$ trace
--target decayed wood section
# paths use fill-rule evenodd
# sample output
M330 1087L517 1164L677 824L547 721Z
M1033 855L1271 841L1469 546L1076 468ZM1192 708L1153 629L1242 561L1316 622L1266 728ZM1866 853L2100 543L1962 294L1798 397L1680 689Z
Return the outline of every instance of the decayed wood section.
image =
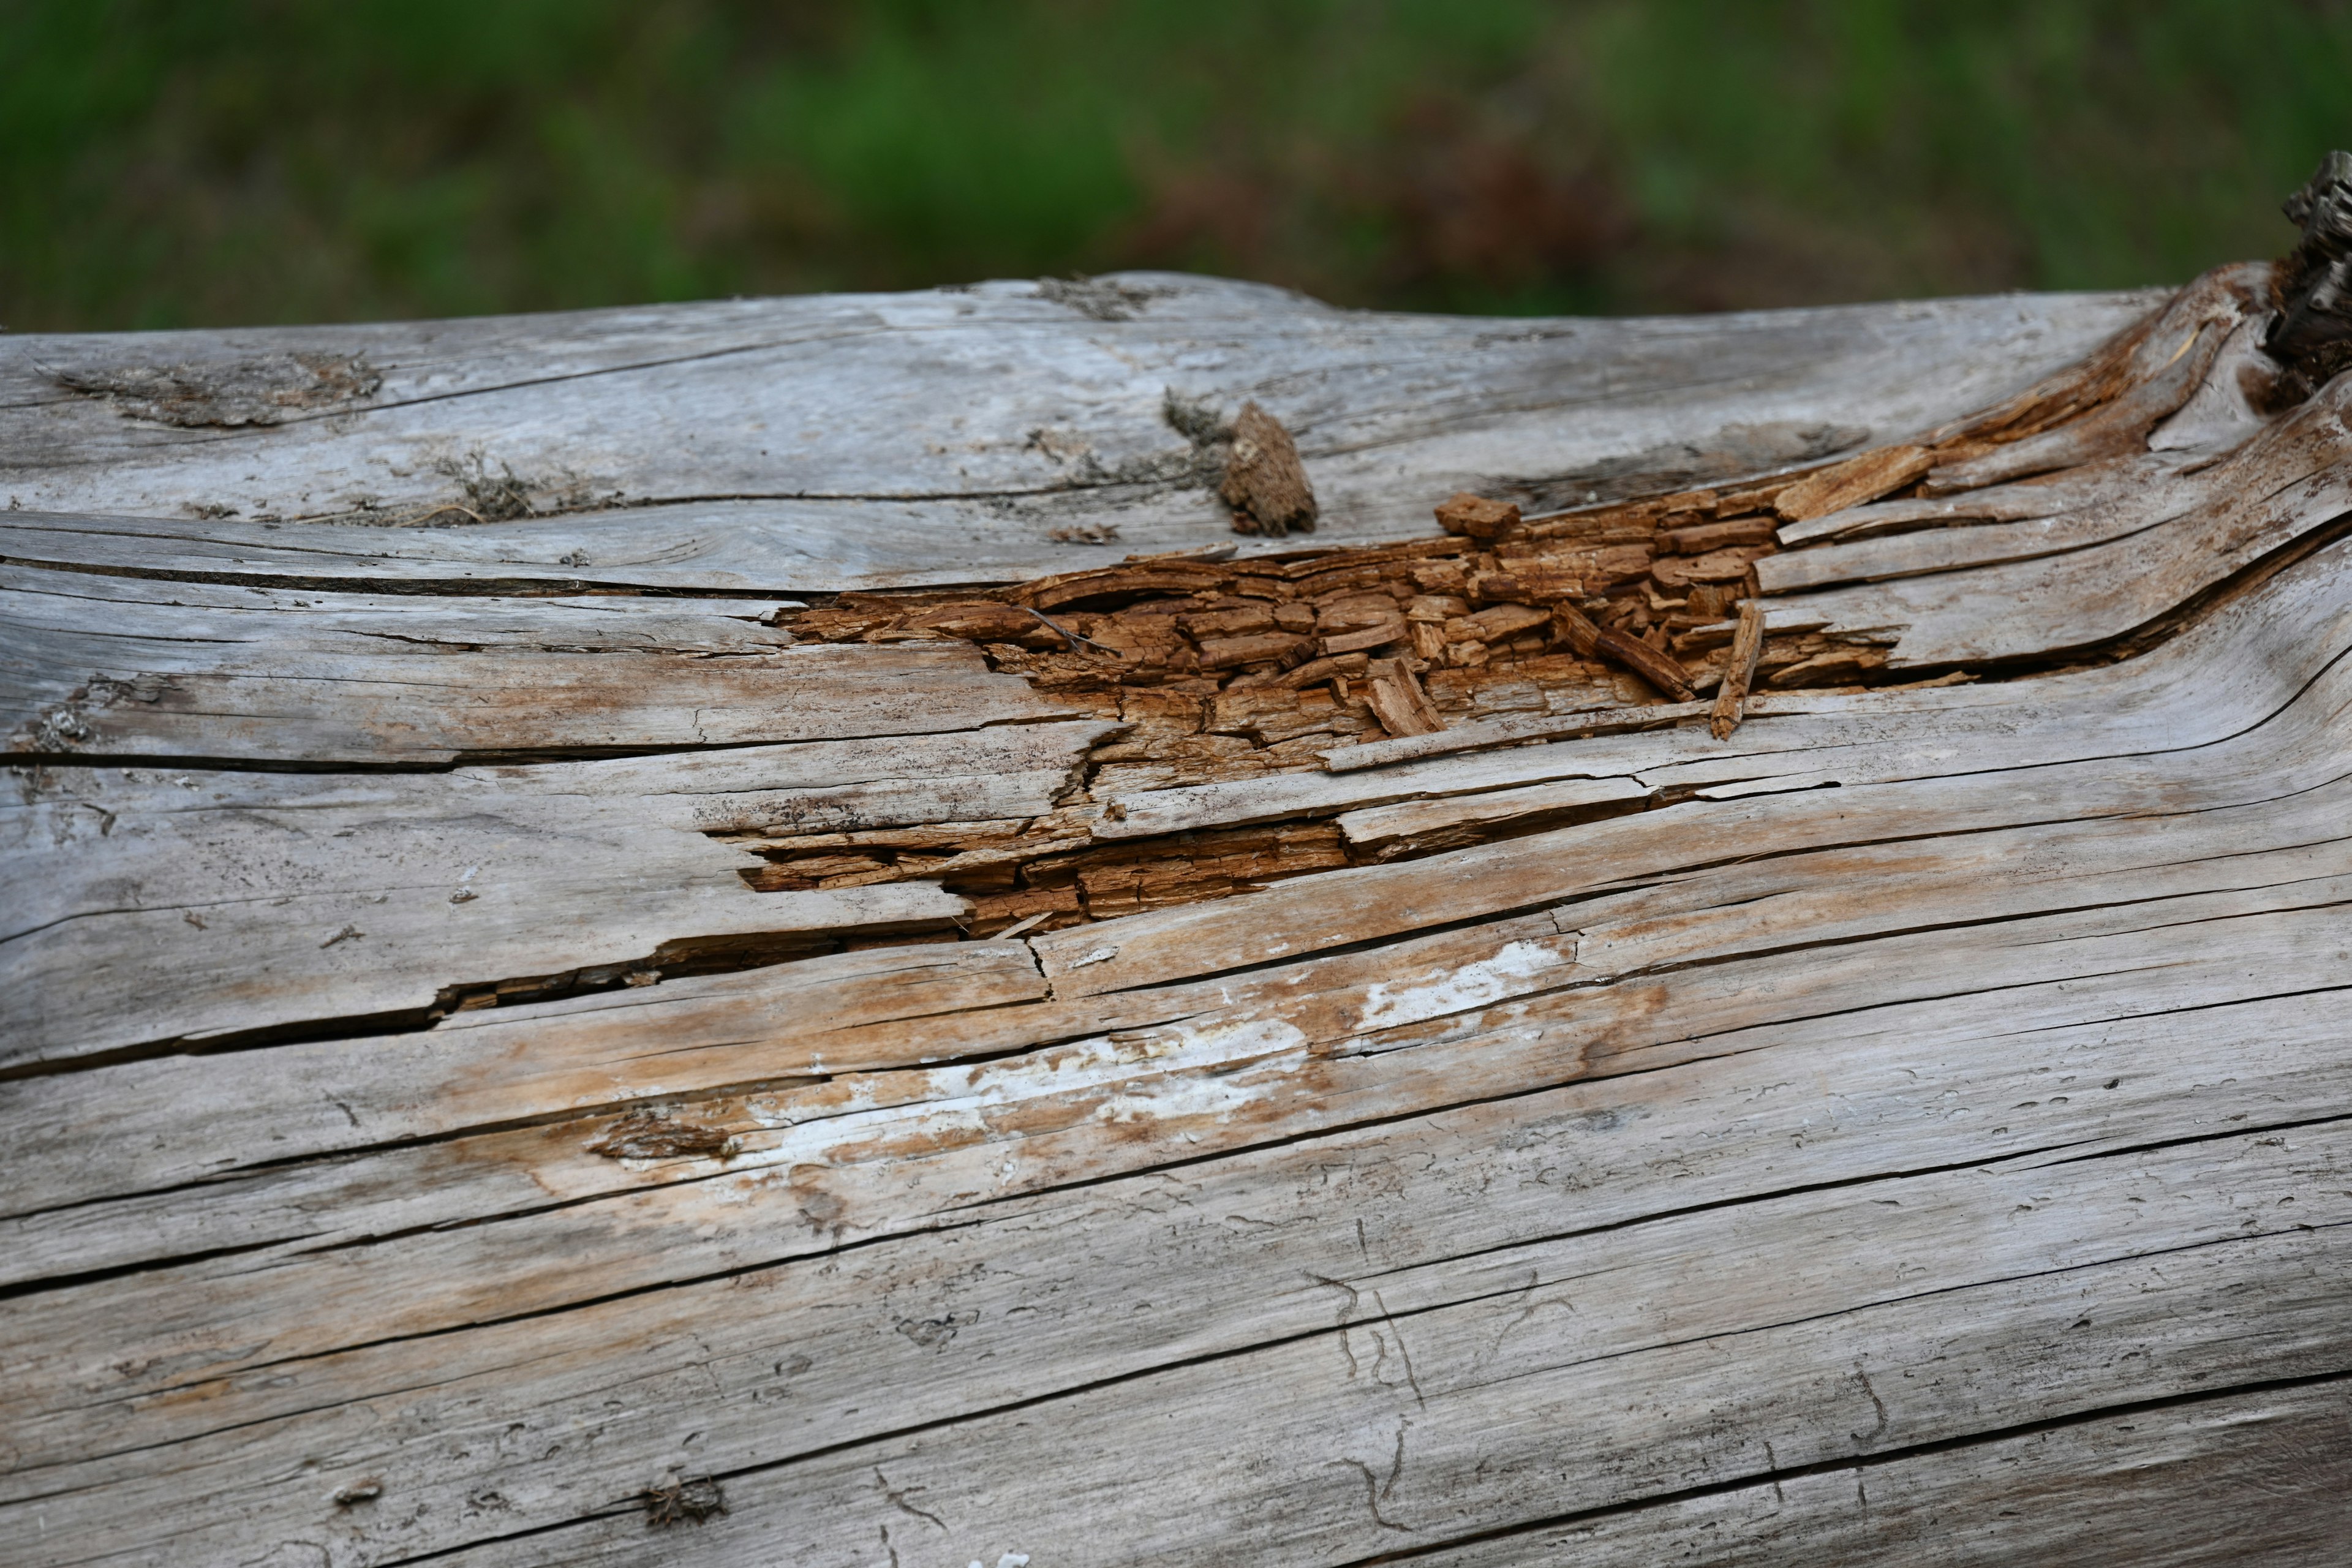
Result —
M1266 289L1165 277L424 326L0 342L8 888L0 1053L6 1553L24 1563L899 1563L1167 1562L2322 1563L2352 1528L2352 1038L2337 1002L2352 946L2352 435L2320 289L2337 254L2309 242L2290 265L2224 267L2172 296L2018 298L1669 322L1465 322L1346 314ZM1247 403L1297 444L1320 510L1312 536L1235 535L1220 489ZM2326 234L2326 170L2297 219Z

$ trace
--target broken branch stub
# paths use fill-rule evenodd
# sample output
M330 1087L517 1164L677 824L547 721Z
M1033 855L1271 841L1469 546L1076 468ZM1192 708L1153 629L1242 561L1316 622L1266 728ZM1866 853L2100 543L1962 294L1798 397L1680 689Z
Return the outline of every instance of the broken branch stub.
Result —
M2275 270L2278 315L2264 341L2265 350L2289 365L2305 384L2306 395L2352 363L2352 153L2336 150L2326 154L2307 184L2282 205L2285 216L2303 228L2302 240Z
M1313 531L1318 507L1288 430L1254 401L1245 402L1234 424L1232 449L1218 495L1234 512L1234 528L1237 532L1280 536L1295 531Z

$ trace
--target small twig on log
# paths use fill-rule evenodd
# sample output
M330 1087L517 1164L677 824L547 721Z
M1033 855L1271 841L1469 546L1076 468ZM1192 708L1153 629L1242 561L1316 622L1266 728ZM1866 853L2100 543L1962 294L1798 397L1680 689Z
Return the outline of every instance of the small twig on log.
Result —
M1030 606L1018 606L1069 642L1075 647L1080 644L1108 656L1116 657L1115 650L1076 633L1044 613Z
M1764 615L1761 605L1753 599L1742 602L1728 658L1710 717L1710 731L1717 741L1727 741L1743 719L1745 705L1757 668L1764 639Z

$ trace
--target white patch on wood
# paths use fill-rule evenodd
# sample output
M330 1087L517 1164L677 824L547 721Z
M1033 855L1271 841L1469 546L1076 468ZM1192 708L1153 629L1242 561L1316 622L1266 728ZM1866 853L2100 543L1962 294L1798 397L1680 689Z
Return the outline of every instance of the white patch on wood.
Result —
M1517 982L1528 980L1550 969L1573 967L1573 948L1566 956L1547 945L1524 941L1508 943L1491 958L1463 966L1438 982L1394 990L1383 984L1370 987L1356 1028L1366 1033L1480 1007L1525 991Z

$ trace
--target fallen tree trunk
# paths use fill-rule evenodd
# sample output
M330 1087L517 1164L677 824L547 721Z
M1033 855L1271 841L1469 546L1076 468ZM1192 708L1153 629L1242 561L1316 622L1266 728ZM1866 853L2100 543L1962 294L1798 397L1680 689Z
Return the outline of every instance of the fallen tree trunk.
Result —
M0 341L9 900L0 1093L8 1290L5 1531L25 1563L743 1563L1577 1561L2306 1562L2347 1529L2352 1052L2333 1000L2348 942L2352 447L2326 292L2342 181L2322 169L2294 263L2221 268L2173 296L2043 296L1656 322L1474 322L1349 314L1264 289L1166 277L412 326ZM1236 538L1220 488L1244 403L1297 441L1318 532Z

